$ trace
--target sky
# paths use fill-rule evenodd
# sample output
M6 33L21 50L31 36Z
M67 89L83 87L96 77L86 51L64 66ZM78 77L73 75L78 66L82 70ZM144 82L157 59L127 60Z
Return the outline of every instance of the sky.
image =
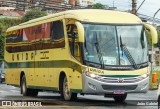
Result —
M145 0L145 1L138 11L138 13L139 13L153 17L155 12L159 9L160 9L160 0ZM115 8L116 6L118 10L124 10L122 11L130 9L131 11L132 4L132 0L95 0L95 1L109 6L112 7L114 3ZM137 9L143 1L144 0L137 0ZM160 19L160 11L159 11L156 16L156 18Z

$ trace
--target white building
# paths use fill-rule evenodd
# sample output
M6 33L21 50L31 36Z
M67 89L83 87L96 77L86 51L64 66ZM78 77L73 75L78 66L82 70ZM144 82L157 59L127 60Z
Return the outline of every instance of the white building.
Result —
M13 7L0 7L0 10L9 10L10 11L16 9Z
M93 5L95 2L95 0L77 0L79 5L83 7L87 7L89 5Z

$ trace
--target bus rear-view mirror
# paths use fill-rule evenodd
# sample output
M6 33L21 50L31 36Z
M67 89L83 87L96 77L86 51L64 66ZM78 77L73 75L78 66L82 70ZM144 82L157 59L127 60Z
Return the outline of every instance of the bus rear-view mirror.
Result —
M79 22L78 21L74 24L76 24L78 32L78 42L84 42L84 29L83 25Z
M156 28L151 25L146 23L144 23L144 27L145 26L147 32L148 32L152 39L152 44L157 44L158 40L157 30L155 29Z

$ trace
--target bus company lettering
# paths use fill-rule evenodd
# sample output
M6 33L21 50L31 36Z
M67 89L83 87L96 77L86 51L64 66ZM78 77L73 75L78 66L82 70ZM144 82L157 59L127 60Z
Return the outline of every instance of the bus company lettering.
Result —
M104 71L98 69L92 68L91 67L89 71L98 72L96 73L104 74Z

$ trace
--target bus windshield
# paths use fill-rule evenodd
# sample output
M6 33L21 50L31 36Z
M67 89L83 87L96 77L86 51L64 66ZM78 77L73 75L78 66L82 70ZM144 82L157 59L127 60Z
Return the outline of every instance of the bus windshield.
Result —
M82 24L84 25L85 33L84 53L84 58L86 62L88 62L100 64L103 66L110 65L115 66L120 65L125 66L123 65L133 66L144 63L147 63L148 59L147 54L147 42L144 30L143 25L114 25L94 24Z

